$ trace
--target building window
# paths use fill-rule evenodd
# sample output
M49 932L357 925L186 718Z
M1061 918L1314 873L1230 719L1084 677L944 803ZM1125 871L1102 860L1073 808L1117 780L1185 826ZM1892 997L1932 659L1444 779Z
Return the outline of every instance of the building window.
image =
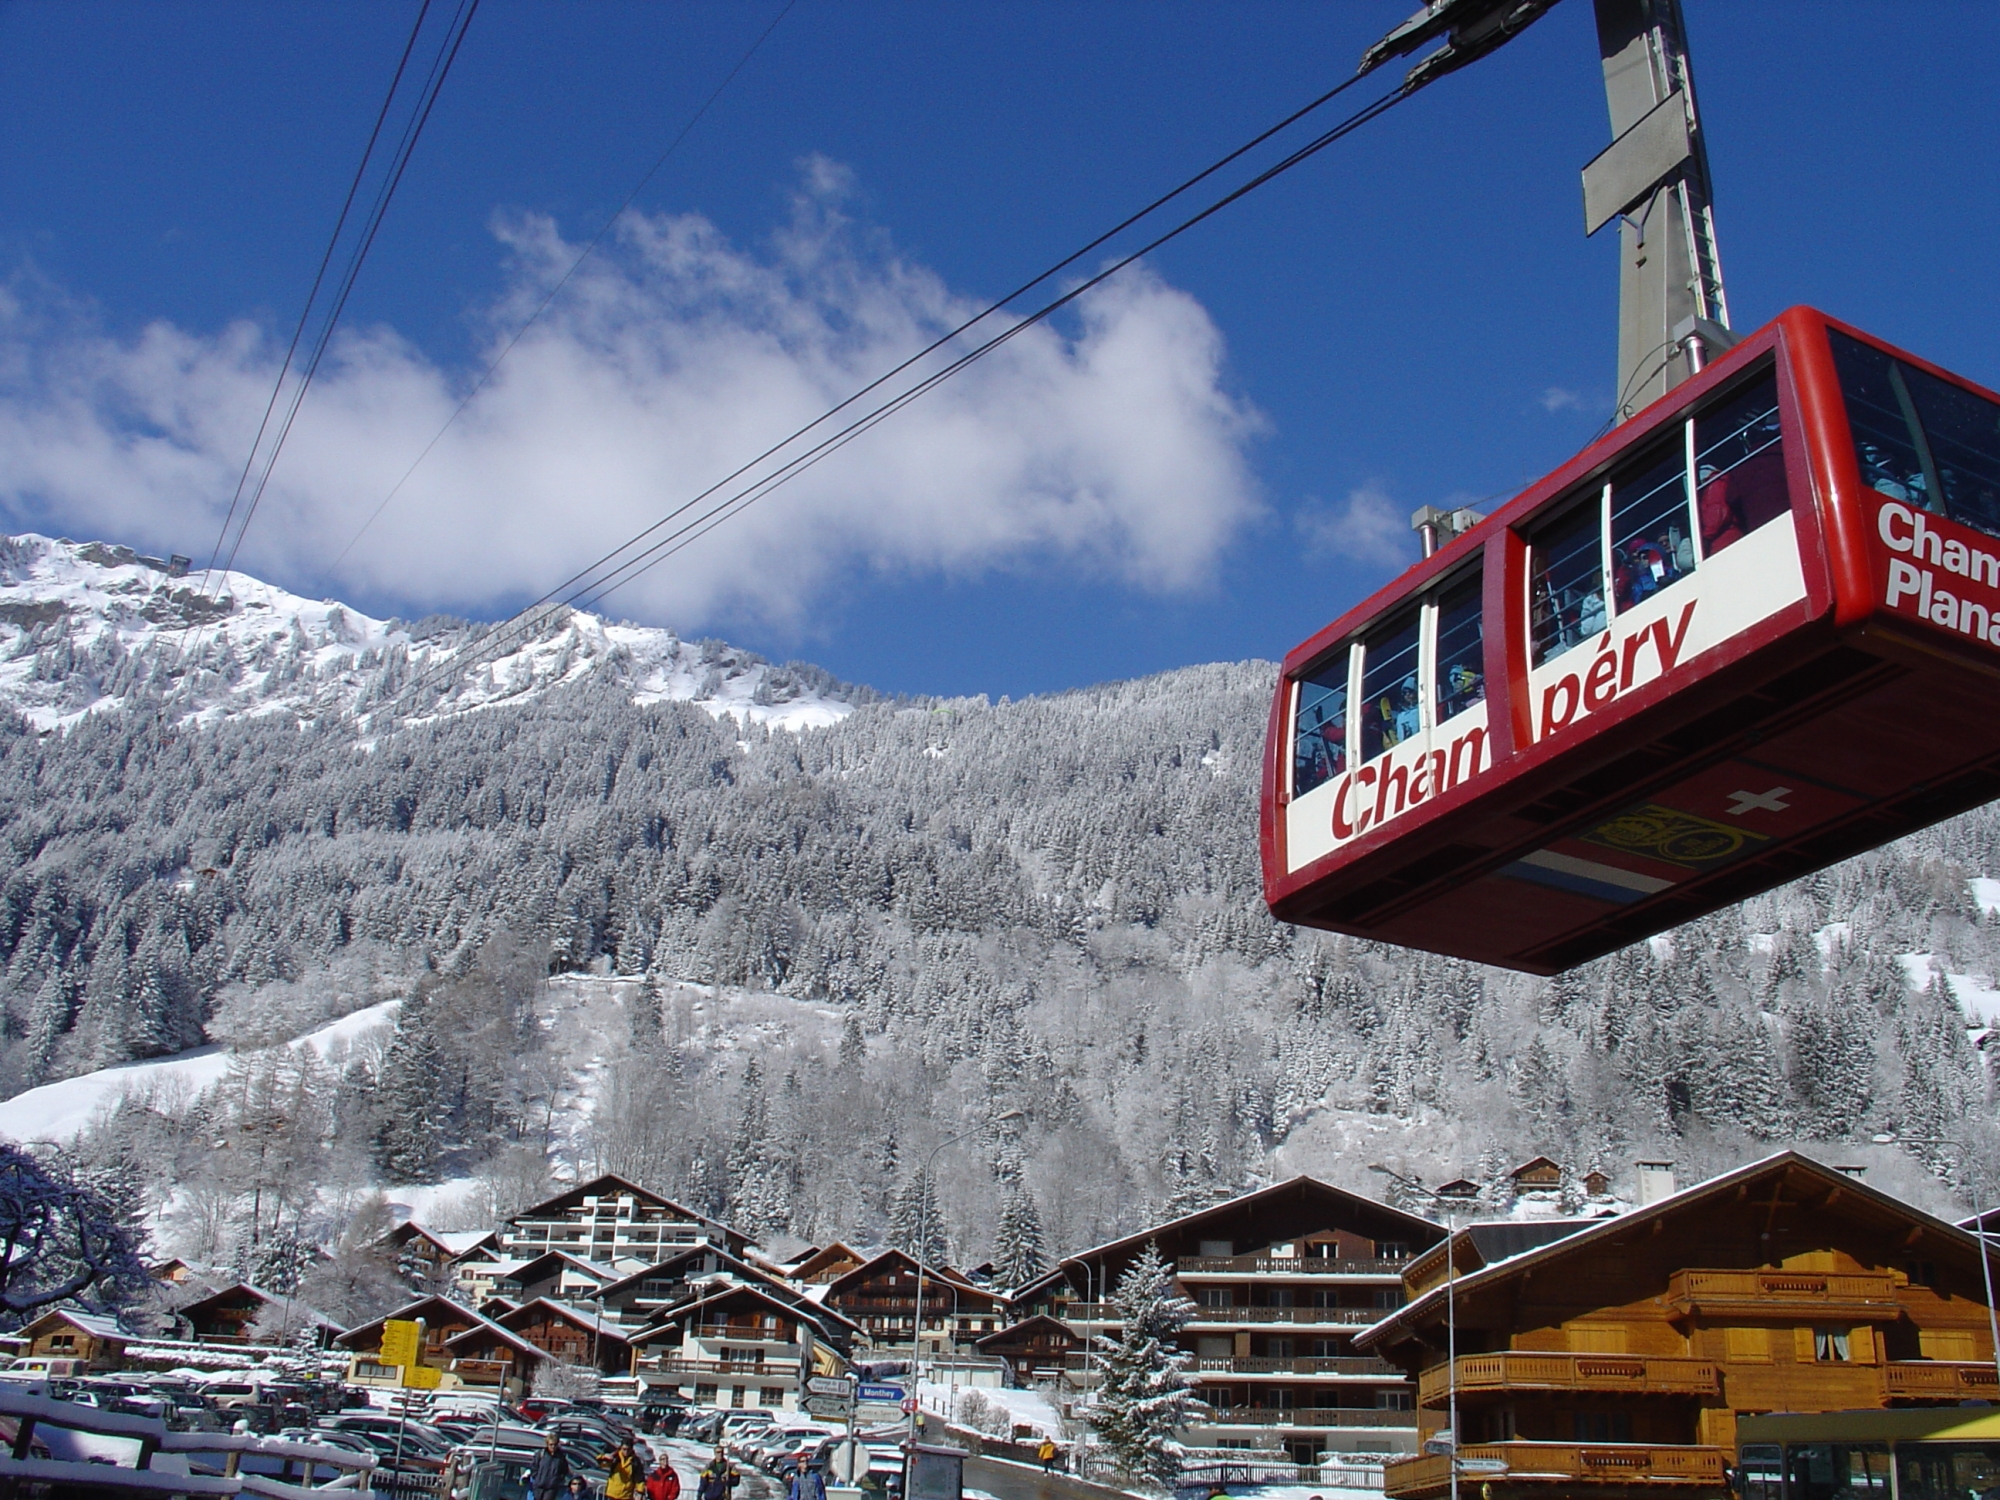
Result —
M1852 1358L1849 1329L1841 1328L1816 1327L1813 1332L1814 1357L1817 1362L1850 1362Z
M1377 1258L1385 1260L1402 1260L1408 1258L1408 1246L1402 1242L1384 1241L1377 1244Z
M1407 1390L1379 1390L1375 1393L1377 1409L1402 1411L1413 1410L1413 1393Z
M1574 1416L1574 1439L1578 1442L1630 1442L1632 1437L1630 1413L1618 1412L1577 1412Z
M760 1405L765 1407L774 1408L782 1405L785 1394L783 1387L767 1387L760 1388Z
M1210 1308L1227 1308L1232 1306L1232 1291L1226 1287L1202 1287L1197 1290L1198 1305Z
M695 1400L697 1404L712 1406L715 1402L717 1387L714 1383L697 1383L695 1390Z
M1377 1309L1393 1309L1403 1305L1403 1294L1401 1288L1375 1288L1373 1292L1373 1307Z

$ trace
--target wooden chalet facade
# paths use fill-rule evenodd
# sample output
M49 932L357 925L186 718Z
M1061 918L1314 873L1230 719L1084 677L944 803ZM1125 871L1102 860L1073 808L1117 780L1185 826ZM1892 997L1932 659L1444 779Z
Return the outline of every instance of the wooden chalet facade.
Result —
M829 1283L866 1263L874 1256L837 1241L818 1248L788 1269L787 1276L791 1281L807 1284Z
M1477 1465L1484 1500L1570 1495L1725 1497L1726 1471L1737 1463L1737 1417L1750 1413L1850 1411L1995 1399L1997 1388L1978 1243L1972 1235L1830 1168L1788 1151L1616 1218L1542 1227L1542 1240L1493 1234L1538 1225L1473 1225L1407 1267L1409 1303L1356 1340L1418 1379L1418 1424L1425 1439L1444 1428L1456 1397L1459 1456ZM1388 1467L1388 1500L1428 1500L1451 1490L1450 1459L1426 1455ZM1455 1316L1457 1358L1446 1368L1448 1316Z
M828 1281L824 1302L866 1332L875 1349L888 1353L911 1346L916 1338L919 1268L916 1260L901 1250L889 1250ZM1005 1297L991 1289L978 1287L951 1268L922 1268L922 1356L925 1362L973 1352L976 1339L1000 1330L1013 1320Z
M632 1363L631 1343L622 1330L593 1311L543 1297L513 1308L493 1321L502 1329L529 1343L556 1362L598 1369L601 1374L626 1375Z
M1063 1378L1073 1361L1088 1352L1082 1337L1067 1324L1054 1317L1038 1314L975 1340L975 1349L983 1355L1005 1361L1016 1382L1025 1387Z
M114 1317L59 1308L40 1315L20 1329L17 1338L22 1341L22 1356L80 1360L90 1372L122 1370L126 1345L143 1337L126 1328Z
M309 1328L322 1348L326 1346L341 1333L340 1326L297 1301L246 1283L237 1283L180 1305L174 1311L175 1320L196 1342L231 1345L251 1345L258 1341L251 1329L269 1309L278 1314L279 1326L292 1335Z
M716 1219L656 1195L615 1174L605 1174L568 1189L511 1217L496 1233L499 1249L508 1258L527 1261L553 1249L627 1274L657 1262L677 1250L699 1243L714 1244L740 1257L747 1246L747 1238Z
M1121 1315L1107 1292L1148 1245L1155 1245L1176 1269L1176 1285L1197 1311L1181 1338L1210 1411L1184 1437L1195 1446L1284 1450L1300 1463L1317 1464L1323 1455L1412 1453L1416 1449L1415 1386L1401 1370L1353 1344L1358 1333L1401 1304L1403 1265L1445 1236L1442 1226L1313 1179L1300 1176L1074 1256L1013 1296L1016 1317L1051 1316L1068 1326L1087 1350L1093 1335L1117 1336ZM1066 1381L1080 1393L1096 1383L1086 1351L1066 1357Z
M786 1292L756 1284L718 1284L670 1308L653 1324L630 1335L634 1350L631 1371L644 1388L675 1391L698 1405L798 1410L804 1379L813 1374L837 1374L846 1370L845 1354L857 1329L836 1311Z
M424 1333L420 1361L446 1372L445 1386L499 1387L515 1395L526 1393L526 1378L542 1355L534 1345L462 1304L438 1295L415 1300L385 1315L341 1332L333 1342L350 1353L347 1382L364 1388L392 1388L400 1382L397 1370L380 1362L383 1325L388 1320L424 1322Z

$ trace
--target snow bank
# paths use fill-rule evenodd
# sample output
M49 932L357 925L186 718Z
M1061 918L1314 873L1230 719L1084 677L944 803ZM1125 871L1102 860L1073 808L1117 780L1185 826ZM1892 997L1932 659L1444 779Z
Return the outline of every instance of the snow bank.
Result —
M69 1142L79 1134L101 1107L108 1106L127 1090L140 1090L173 1082L195 1094L222 1078L228 1070L231 1054L220 1046L205 1046L163 1058L124 1064L33 1088L0 1103L0 1135L19 1142ZM309 1046L324 1058L338 1043L350 1043L374 1028L390 1024L401 1001L391 1000L351 1013L288 1043L291 1048Z
M1044 1435L1061 1439L1063 1431L1060 1415L1045 1395L1033 1390L962 1385L955 1387L925 1381L918 1386L918 1398L924 1409L953 1420L953 1396L960 1402L975 1392L989 1404L1005 1408L1013 1424L1031 1426L1038 1437Z

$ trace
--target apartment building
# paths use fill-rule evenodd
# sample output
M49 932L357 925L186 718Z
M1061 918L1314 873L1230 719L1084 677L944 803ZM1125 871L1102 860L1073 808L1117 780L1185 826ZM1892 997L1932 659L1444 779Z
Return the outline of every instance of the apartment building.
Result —
M892 1248L826 1281L823 1302L860 1327L877 1350L885 1354L908 1353L917 1340L919 1266L914 1257ZM975 1357L975 1341L1004 1327L1010 1320L1007 1300L993 1289L979 1287L950 1267L922 1267L921 1356L926 1363L958 1356Z
M651 1193L612 1173L570 1188L513 1216L497 1230L498 1245L504 1257L526 1261L555 1250L627 1274L658 1262L676 1250L707 1242L741 1257L748 1239L718 1220Z
M798 1411L805 1380L816 1374L835 1375L846 1371L846 1355L858 1330L836 1313L759 1285L719 1283L663 1311L655 1323L629 1334L633 1351L631 1372L644 1388L672 1390L696 1404Z
M1404 1264L1443 1239L1442 1226L1310 1178L1298 1177L1067 1258L1041 1280L1019 1290L1011 1301L1016 1319L1051 1316L1067 1326L1087 1350L1094 1336L1118 1333L1120 1314L1107 1297L1125 1270L1151 1243L1175 1265L1177 1286L1197 1310L1181 1339L1200 1381L1198 1393L1211 1410L1185 1434L1191 1446L1284 1451L1295 1463L1318 1464L1324 1456L1408 1454L1416 1451L1415 1385L1398 1366L1355 1348L1354 1337L1401 1305ZM1088 1352L1064 1357L1065 1380L1080 1398L1095 1385Z

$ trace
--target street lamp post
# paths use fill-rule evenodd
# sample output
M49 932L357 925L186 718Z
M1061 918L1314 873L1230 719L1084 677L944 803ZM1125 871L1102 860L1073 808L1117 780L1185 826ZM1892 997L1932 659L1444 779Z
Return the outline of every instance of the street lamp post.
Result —
M1428 1189L1380 1164L1369 1164L1368 1171L1389 1177L1411 1191L1427 1199L1434 1209L1441 1207L1445 1215L1447 1234L1445 1242L1447 1306L1447 1384L1450 1449L1448 1457L1451 1500L1458 1500L1460 1467L1460 1437L1456 1390L1455 1267L1455 1219L1457 1207L1465 1200L1465 1195L1447 1195Z
M947 1147L961 1141L975 1132L969 1129L947 1137L936 1144L928 1154L920 1171L920 1185L926 1188L918 1204L917 1244L914 1256L918 1267L917 1286L913 1324L911 1371L912 1382L911 1405L908 1424L908 1441L914 1445L920 1403L922 1322L926 1265L925 1258L930 1200L930 1169L939 1154ZM1016 1109L1004 1112L986 1123L990 1125L1025 1119L1024 1111Z

